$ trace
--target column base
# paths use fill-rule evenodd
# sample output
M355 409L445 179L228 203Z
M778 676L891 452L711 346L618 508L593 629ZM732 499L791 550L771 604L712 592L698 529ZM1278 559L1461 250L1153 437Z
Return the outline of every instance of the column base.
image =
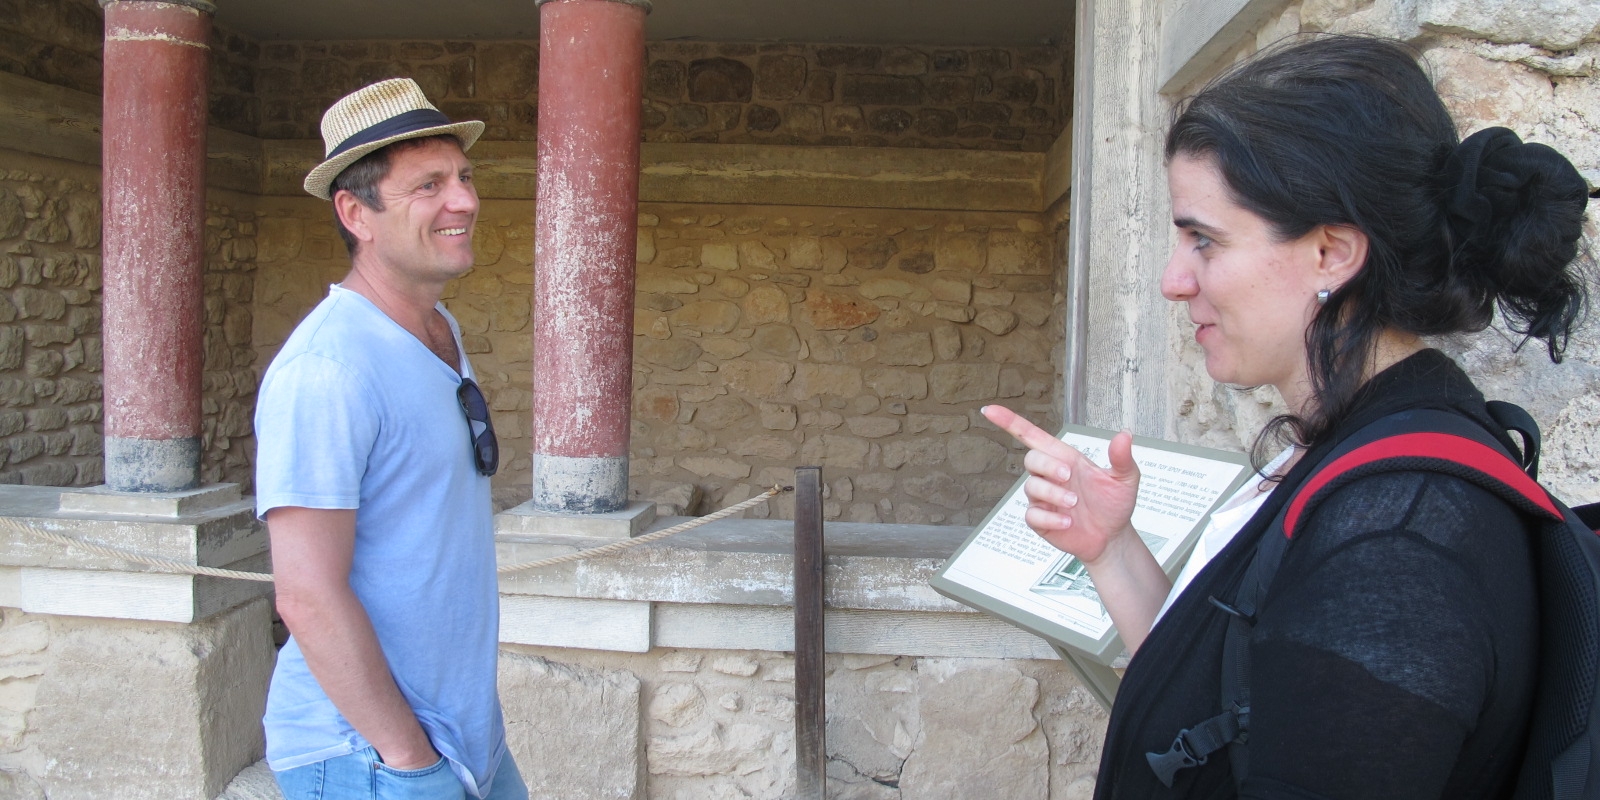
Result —
M107 484L112 491L131 492L182 492L198 487L201 456L200 439L196 437L153 440L105 436L104 441L105 468Z
M625 539L640 535L655 521L655 504L651 502L632 502L620 511L605 513L564 513L541 510L530 501L495 515L495 529L497 537L503 535L574 536Z
M533 479L532 506L540 511L562 514L603 514L621 511L628 507L627 495L629 462L627 457L572 457L534 453L532 457Z

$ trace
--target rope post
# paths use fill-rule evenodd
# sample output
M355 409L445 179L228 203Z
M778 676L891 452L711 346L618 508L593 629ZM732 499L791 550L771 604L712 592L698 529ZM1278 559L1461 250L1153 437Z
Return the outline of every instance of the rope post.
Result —
M820 467L798 467L795 475L796 505L794 525L795 690L796 760L796 800L822 800L825 796L825 642L823 600L824 578L824 559Z

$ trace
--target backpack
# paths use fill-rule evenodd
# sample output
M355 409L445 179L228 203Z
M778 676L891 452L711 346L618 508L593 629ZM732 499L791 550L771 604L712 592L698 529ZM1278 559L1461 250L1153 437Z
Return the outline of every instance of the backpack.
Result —
M1538 424L1519 406L1491 400L1487 408L1497 424L1522 437L1522 453L1514 455L1479 424L1455 413L1417 409L1387 416L1363 428L1340 445L1303 482L1258 544L1231 605L1211 596L1208 601L1230 615L1222 654L1222 712L1178 733L1170 750L1146 755L1161 782L1170 787L1178 770L1206 763L1215 752L1227 747L1236 783L1247 775L1250 692L1249 642L1256 615L1300 521L1308 517L1320 501L1351 480L1386 471L1429 471L1455 476L1491 492L1532 522L1540 615L1540 647L1533 714L1513 797L1519 800L1575 800L1600 796L1600 614L1600 503L1570 509L1552 497L1536 480L1540 446Z

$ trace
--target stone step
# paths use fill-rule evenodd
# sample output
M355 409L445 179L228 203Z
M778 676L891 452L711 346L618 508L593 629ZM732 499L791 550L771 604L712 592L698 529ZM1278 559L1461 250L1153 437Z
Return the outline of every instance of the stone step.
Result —
M262 760L245 768L233 779L216 800L283 800L272 773L266 762Z

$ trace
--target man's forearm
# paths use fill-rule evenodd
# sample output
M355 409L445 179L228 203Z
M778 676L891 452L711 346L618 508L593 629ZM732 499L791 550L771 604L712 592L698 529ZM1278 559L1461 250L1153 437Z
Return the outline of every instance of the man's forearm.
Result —
M304 604L294 620L285 613L285 622L295 636L313 676L341 714L376 749L384 762L398 769L411 769L431 765L438 756L409 706L396 685L365 610L353 593L347 590L326 593L318 601Z
M279 612L297 642L313 677L343 716L377 751L384 762L400 770L430 766L438 757L413 712L399 691L365 608L349 586L355 536L354 510L281 507L270 510L266 516L271 541Z

